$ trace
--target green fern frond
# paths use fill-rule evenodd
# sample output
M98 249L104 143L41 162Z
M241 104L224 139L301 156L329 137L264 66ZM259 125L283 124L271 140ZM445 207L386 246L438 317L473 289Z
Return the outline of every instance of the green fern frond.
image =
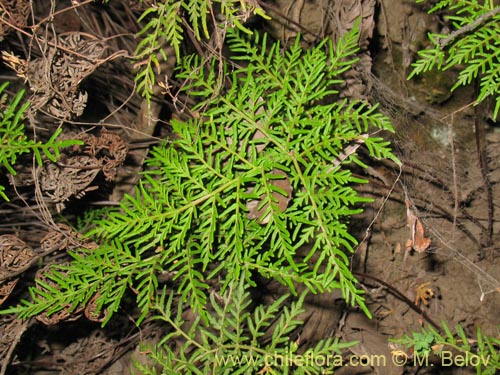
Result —
M429 38L431 44L429 48L418 52L419 59L412 65L413 69L408 78L409 80L416 75L430 70L436 67L440 70L445 70L465 65L460 71L457 81L451 89L452 91L461 86L470 85L474 79L479 78L479 93L476 99L476 105L491 97L496 103L493 112L493 118L497 118L500 107L500 7L496 6L491 2L452 0L439 2L429 12L448 11L448 18L455 30L446 35L430 33Z
M390 341L401 344L407 349L413 348L415 353L421 360L432 353L442 357L442 363L449 363L451 366L450 358L457 358L457 354L476 359L468 363L475 368L477 374L494 375L500 370L500 338L484 335L479 326L475 337L469 337L461 325L457 325L455 328L456 333L453 333L449 326L442 321L443 333L440 333L432 327L426 328L421 328L421 332L414 332L412 336L406 335L398 339L391 339Z
M207 291L206 278L215 277L221 269L228 270L221 283L226 286L247 269L278 280L294 289L295 283L301 282L316 292L340 287L347 301L364 306L362 297L349 270L345 250L351 250L356 241L349 233L345 220L359 210L353 206L367 200L357 195L351 184L362 182L343 167L356 160L355 153L337 162L344 148L355 143L365 144L373 157L397 160L390 151L388 143L368 135L371 126L392 131L390 121L366 103L357 101L320 105L315 103L335 92L342 72L356 60L354 44L360 32L355 28L335 46L325 41L318 47L304 53L297 42L282 56L278 42L270 47L266 56L238 33L229 34L230 48L238 53L246 50L250 55L237 57L248 60L247 67L232 73L232 85L223 95L215 96L211 80L198 65L184 74L193 80L185 89L195 93L205 110L203 119L193 120L188 124L174 121L173 126L178 137L173 146L162 146L155 149L148 163L151 169L137 188L135 197L128 197L122 202L120 211L110 214L109 219L100 222L93 233L106 238L119 238L142 255L159 246L162 266L176 272L176 279L182 280L178 291L198 312L206 301ZM285 211L279 205L278 197L288 195L275 181L290 180L293 197ZM304 261L299 261L296 255L298 248L312 237L316 237ZM250 219L248 203L255 200L261 217ZM256 34L253 41L260 41L260 48L266 49L267 39ZM332 50L340 53L341 57L331 62ZM209 264L216 264L215 269L207 273Z
M183 8L188 12L189 16L189 20L193 28L195 35L198 40L202 40L202 36L208 39L210 35L208 29L207 16L210 12L210 2L206 1L194 0L189 0L182 3Z
M2 314L17 313L21 319L37 315L44 312L49 316L62 310L68 310L69 313L80 308L84 308L91 298L98 294L96 301L98 308L97 313L104 311L108 313L102 325L107 323L113 314L119 308L122 297L127 290L134 285L134 277L140 278L143 274L142 269L158 271L153 262L135 257L126 246L122 246L120 242L116 241L111 245L102 245L99 249L81 250L77 253L70 253L74 260L68 265L52 265L49 271L43 274L52 282L49 284L41 279L35 279L36 285L30 289L31 301L23 300L20 305L0 311ZM148 305L143 302L139 293L138 304L147 312L150 307L150 301L151 295L147 294ZM157 286L156 275L151 272L146 279ZM144 285L139 284L142 290L147 290Z
M183 305L176 307L173 295L163 292L161 298L154 304L155 318L167 324L170 328L170 333L165 336L161 342L148 350L151 357L164 374L248 374L265 373L282 374L289 373L320 374L333 369L334 363L331 359L334 354L339 355L341 350L356 344L355 342L340 344L337 339L322 340L302 355L297 353L297 345L290 341L290 333L297 330L303 323L299 318L299 314L304 311L302 305L306 294L303 294L289 306L284 305L289 296L283 296L268 306L257 305L254 313L249 312L251 301L244 275L242 279L232 281L224 294L217 296L213 292L210 296L208 323L198 320L188 324L182 319ZM267 334L270 326L278 314L279 318L276 322L268 344L261 343L259 339ZM156 374L155 370L139 364L135 364L142 374ZM175 352L171 344L173 341L182 342ZM323 361L318 360L320 356Z
M137 86L136 90L148 100L151 100L154 85L156 81L155 77L161 70L159 56L163 61L167 61L167 56L165 50L164 41L168 45L174 47L178 61L180 57L180 47L183 37L182 20L179 14L184 1L179 0L174 2L169 1L157 4L147 8L138 20L139 22L148 20L146 24L142 29L137 36L143 38L136 47L135 58L138 62L137 64L140 68L135 79Z
M153 149L147 162L148 168L133 195L125 197L118 210L108 210L105 218L96 221L94 228L89 234L101 239L104 244L96 250L75 253L70 266L55 266L67 275L52 281L59 287L32 289L32 300L8 311L27 317L48 309L53 313L62 301L69 300L82 308L97 294L97 309L106 310L106 322L116 310L127 287L134 292L141 312L140 321L144 319L158 300L159 274L166 271L174 285L174 295L179 305L191 307L199 317L199 327L208 324L207 306L216 302L212 293L224 294L235 288L234 280L243 280L247 286L256 286L255 275L279 281L295 294L298 285L315 293L340 288L347 303L359 306L369 315L355 278L350 271L348 254L356 243L348 228L349 217L361 211L358 205L370 200L357 194L354 185L366 182L350 173L351 164L365 165L355 156L357 148L366 147L373 158L389 158L399 163L390 150L388 143L370 134L372 130L394 131L387 118L377 112L377 108L361 101L338 100L334 95L342 83L341 73L356 60L353 42L359 35L359 29L354 29L342 39L340 48L327 40L309 51L303 51L297 41L283 54L277 42L268 47L266 38L256 34L249 40L237 32L231 33L229 46L240 59L247 59L245 67L232 72L225 66L229 80L223 91L211 85L211 74L203 71L204 62L194 58L189 60L190 70L179 75L192 79L185 86L188 93L194 92L204 110L199 117L188 122L171 121L177 139ZM256 342L259 330L269 324L268 312L260 311L250 333L241 331L236 321L250 319L249 315L236 315L214 308L227 319L225 336L238 340ZM292 307L283 310L284 320L275 332L274 345L284 344L299 310ZM259 47L268 51L265 55L258 49L249 49L250 57L242 57L243 46L248 46L260 40ZM340 51L342 58L331 61L332 51Z
M168 57L165 52L167 46L173 46L178 61L180 61L180 47L184 37L183 18L185 12L197 40L210 37L208 23L210 19L214 23L214 28L223 28L234 27L249 34L253 33L241 23L252 13L264 18L269 19L262 8L252 2L247 4L247 0L216 0L212 1L202 0L176 0L172 1L155 2L152 6L148 7L138 19L138 23L145 22L137 36L141 39L136 48L134 56L138 70L135 79L137 85L136 90L150 102L153 94L153 88L156 82L156 76L161 72L161 64L167 61ZM216 22L213 8L216 4L220 5L221 16L225 19Z
M77 140L57 140L62 131L61 128L54 132L50 138L44 143L40 141L36 142L28 138L25 132L24 125L22 122L25 111L29 108L29 102L21 103L25 92L22 90L15 95L13 99L0 107L0 165L7 169L10 174L15 175L16 173L14 166L19 156L26 153L33 153L39 166L43 164L43 156L54 162L60 157L60 149L75 145L82 145L84 142ZM9 83L5 83L0 86L0 96L5 96L4 92ZM0 185L0 196L8 202L8 198L3 192L6 188Z

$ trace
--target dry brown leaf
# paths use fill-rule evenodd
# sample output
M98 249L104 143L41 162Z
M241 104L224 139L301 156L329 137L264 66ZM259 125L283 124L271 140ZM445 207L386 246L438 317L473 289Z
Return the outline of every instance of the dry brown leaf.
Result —
M84 310L84 313L87 319L88 319L95 322L102 322L106 319L110 312L109 310L103 309L101 311L97 312L97 305L96 301L100 294L98 293L97 292L87 304Z
M8 234L0 236L0 277L8 277L9 273L18 271L30 262L36 254L24 241L13 235ZM7 299L14 289L19 279L19 277L8 280L0 281L0 306Z
M418 285L416 289L415 305L418 306L422 303L426 306L428 306L429 302L429 300L435 296L435 295L434 291L430 288L429 289L430 282L425 282L425 283Z
M279 193L275 190L272 194L276 202L276 205L281 212L285 211L291 199L292 192L293 190L289 178L284 172L274 169L270 173L282 177L279 179L274 179L268 182L286 193L286 196ZM263 201L263 198L249 201L246 205L249 210L247 217L250 219L258 219L260 224L264 225L268 223L271 217L270 213L264 217L265 212L269 209L267 203L259 209Z
M431 242L430 238L425 238L424 228L421 222L414 212L409 201L405 200L406 205L407 209L407 226L409 227L411 236L407 243L407 248L408 252L412 248L416 251L420 253L425 252L429 247Z

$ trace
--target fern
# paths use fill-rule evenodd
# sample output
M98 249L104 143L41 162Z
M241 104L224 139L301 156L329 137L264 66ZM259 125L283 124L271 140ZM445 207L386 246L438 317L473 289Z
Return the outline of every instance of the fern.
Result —
M173 46L178 60L180 55L180 46L182 39L182 20L179 14L183 1L167 1L147 8L143 14L139 17L138 22L148 19L147 23L138 34L138 37L144 36L137 46L135 53L135 58L140 61L136 64L141 67L136 76L137 90L149 101L152 95L155 82L155 71L161 71L159 57L164 61L168 60L165 50L162 45L162 40L165 39L168 44Z
M76 140L65 140L57 141L58 136L63 132L61 128L54 132L50 138L45 143L28 139L25 133L24 125L22 122L24 113L29 108L29 102L22 103L22 99L24 94L23 90L19 91L11 101L7 102L8 98L4 92L9 83L5 83L0 86L0 163L10 174L15 175L16 173L14 166L19 155L26 153L33 153L38 165L43 165L43 155L54 163L60 155L60 149L66 147L83 144L83 142ZM0 184L0 196L7 201L9 201L8 197L4 194L5 187Z
M183 19L187 18L197 39L209 38L208 18L215 22L213 6L219 5L221 14L224 19L220 24L214 24L213 27L220 28L235 27L247 33L252 33L241 23L252 14L256 14L267 19L270 19L260 7L252 2L247 4L247 0L216 0L212 1L202 0L178 0L172 1L155 2L152 6L148 7L138 19L138 23L145 22L137 36L142 39L138 44L135 51L136 67L139 68L136 75L137 91L150 102L156 80L155 76L161 71L161 64L168 59L165 46L173 46L178 61L180 57L180 48L184 35ZM187 17L183 14L187 12Z
M176 306L173 294L163 291L162 296L153 308L156 314L155 318L165 323L171 330L158 345L147 349L155 364L155 369L136 363L142 374L157 374L156 369L161 368L161 374L284 374L288 373L301 374L318 374L333 370L335 363L334 356L341 358L340 351L357 343L339 343L337 339L322 340L304 353L298 354L298 344L290 341L290 333L298 329L303 323L299 318L299 314L304 311L302 307L305 294L289 306L284 305L288 297L284 295L268 306L258 306L253 313L249 309L251 301L243 276L240 280L232 280L223 296L210 295L208 322L196 319L190 326L182 319L183 305ZM260 344L260 339L272 325L277 315L281 316L273 328L273 332L268 344ZM176 348L171 344L175 342L182 343Z
M418 52L419 60L412 64L413 69L408 78L430 70L436 67L440 70L446 70L451 68L463 66L458 76L457 81L451 90L455 90L459 86L469 85L474 79L479 78L479 93L475 104L481 103L491 96L495 102L493 113L493 118L497 118L500 107L500 7L495 6L493 2L489 2L454 0L445 0L437 3L428 13L432 13L441 10L445 10L451 14L447 17L455 30L445 35L430 33L429 38L431 44L429 48Z
M153 293L154 291L148 289L149 285L141 284L142 279L147 275L147 281L157 287L156 277L154 273L158 271L158 267L154 264L155 259L141 259L133 255L129 248L117 241L107 246L103 245L97 249L83 249L71 254L73 261L70 265L53 265L49 272L45 274L51 282L50 284L36 278L36 287L30 289L31 301L23 301L19 306L13 307L2 312L18 313L20 318L25 318L45 312L49 315L65 310L69 313L82 309L97 294L96 302L99 312L103 311L107 312L103 325L107 323L112 316L118 309L124 293L137 281L143 292ZM139 297L139 305L144 302Z
M401 344L407 349L413 348L415 357L423 364L430 354L435 354L441 357L442 364L447 367L451 366L459 355L465 358L474 358L467 364L476 367L476 374L491 375L496 374L500 368L500 339L484 335L479 326L475 338L469 338L460 324L455 327L456 333L455 335L444 321L442 324L444 332L442 335L435 329L431 327L427 329L422 328L420 332L414 332L412 336L406 335L398 339L391 339L390 341ZM407 355L403 353L397 353L407 356Z
M348 253L357 242L348 229L349 218L360 211L359 204L370 200L358 195L353 186L367 182L354 176L349 169L353 163L364 165L357 157L355 150L364 144L373 158L389 158L398 163L384 139L370 135L370 131L393 130L388 119L367 103L359 101L337 100L338 87L344 82L340 75L355 64L359 31L358 24L334 46L328 39L312 50L304 52L297 41L283 54L279 42L268 46L266 37L256 34L252 38L234 31L229 34L229 46L235 58L245 61L244 67L228 73L226 89L220 93L213 84L215 69L204 70L218 63L186 59L181 77L191 77L186 86L187 93L196 96L201 116L187 123L172 121L176 139L153 149L145 172L133 196L126 196L118 210L107 210L107 218L96 219L90 235L101 238L100 248L72 253L73 261L68 265L53 266L51 287L38 282L31 290L31 299L1 313L15 313L24 318L43 312L55 313L61 309L80 310L95 297L98 310L106 311L105 324L117 309L126 289L134 291L141 314L139 323L154 309L158 310L159 275L167 275L173 286L168 298L183 306L188 305L199 317L198 328L215 324L206 308L211 305L220 318L224 314L224 337L240 342L256 342L278 307L258 308L248 327L255 330L252 337L238 325L247 319L243 312L224 310L235 306L214 300L216 293L245 306L243 294L233 294L237 283L255 287L255 274L279 281L295 293L298 285L315 292L340 288L346 301L359 306L369 315L355 278L350 271ZM291 329L300 323L293 318L300 312L286 309L273 338L274 347L284 346ZM182 365L197 373L186 357ZM162 308L162 314L170 314L170 308Z
M294 283L302 283L315 292L341 288L347 301L358 304L367 312L355 279L350 272L344 249L351 250L355 240L349 233L344 219L359 211L354 205L364 201L349 184L362 182L341 166L352 161L359 162L353 153L336 167L331 164L349 144L358 142L366 144L374 157L393 157L386 143L379 138L363 136L371 125L384 129L393 130L388 120L365 103L355 101L321 105L313 103L337 92L333 85L341 81L339 74L353 65L358 35L357 28L345 36L335 48L326 41L311 51L303 54L297 41L283 57L280 53L280 45L276 42L266 53L266 37L262 38L260 48L249 46L254 44L237 33L230 34L230 48L236 53L247 52L237 58L247 60L248 66L232 74L232 85L224 95L214 96L214 69L205 72L201 63L185 67L185 77L199 72L187 89L202 101L197 108L205 108L204 119L194 120L189 124L174 122L174 130L179 136L173 147L160 147L154 150L149 164L151 168L137 189L135 198L130 197L123 202L122 211L111 214L110 220L99 223L94 233L107 238L120 238L143 255L159 245L163 248L160 264L176 272L176 278L182 280L180 293L200 312L205 304L207 288L204 277L212 278L224 268L227 272L225 285L244 270L256 271L267 277L274 278L294 289ZM291 205L282 213L277 205L275 193L283 194L272 181L289 178L294 194ZM267 207L262 215L272 217L266 225L248 218L247 202L261 198L261 207ZM296 258L297 250L315 236L312 247L302 262ZM208 266L216 261L219 265L209 273ZM310 266L306 261L314 258L315 253L321 254ZM255 140L257 130L264 136Z

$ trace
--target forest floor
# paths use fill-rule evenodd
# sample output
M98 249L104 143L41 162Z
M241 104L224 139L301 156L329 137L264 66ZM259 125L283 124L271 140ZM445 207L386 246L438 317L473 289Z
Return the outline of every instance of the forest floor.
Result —
M339 368L337 374L475 374L474 368L430 363L426 366L398 366L389 359L396 348L388 340L419 330L424 323L440 327L443 320L452 327L459 323L472 338L480 326L484 334L498 337L500 318L500 251L498 247L500 228L500 133L488 116L488 107L472 107L473 89L458 89L450 95L449 91L456 73L438 74L432 73L407 81L416 50L424 46L426 33L434 30L440 21L434 16L429 16L421 7L403 0L382 0L375 5L373 34L368 48L372 59L371 73L365 79L369 100L380 103L380 110L390 117L397 131L390 137L397 155L403 163L402 169L385 162L371 163L367 171L358 171L371 182L359 188L363 194L374 198L374 202L365 205L363 213L353 218L352 229L360 241L352 258L352 270L365 289L372 320L360 312L346 308L339 294L319 295L307 299L308 309L304 329L300 335L302 342L312 342L327 335L337 336L347 341L361 341L346 355L385 356L387 361L364 366ZM12 326L1 347L10 357L0 356L5 374L88 374L125 375L131 370L131 357L141 361L139 338L148 339L150 332L136 330L126 313L119 315L102 331L98 324L84 319L47 326L34 320L24 323L23 327ZM0 234L10 234L14 226L18 236L35 242L45 235L40 225L14 225L21 217L0 219ZM85 111L83 118L89 128L111 111L98 101L117 92L92 92L93 85L86 86L94 111ZM326 0L306 2L299 19L305 22L324 18ZM103 177L92 182L94 175L83 189L88 189L85 202L111 194L111 189ZM77 17L65 19L70 28L82 28ZM80 203L69 203L66 210L77 212L80 208ZM285 11L291 3L276 1L275 6ZM131 112L140 112L139 100L129 106ZM96 196L88 187L106 185ZM128 77L124 91L133 89L132 78ZM5 212L20 204L19 200L4 208ZM12 338L16 328L24 337ZM414 250L416 241L421 244L422 252ZM166 131L156 128L154 135L159 136ZM157 113L167 116L171 107ZM102 83L95 86L95 90L104 90ZM158 123L159 128L164 127L165 120ZM28 221L35 219L27 213Z

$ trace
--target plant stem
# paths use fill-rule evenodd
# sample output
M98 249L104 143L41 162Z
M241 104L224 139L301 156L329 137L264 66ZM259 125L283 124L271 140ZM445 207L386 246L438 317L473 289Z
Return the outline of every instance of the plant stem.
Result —
M486 13L485 13L478 17L472 22L454 31L447 37L438 41L438 44L441 50L442 50L455 39L460 36L467 33L472 31L482 24L491 19L500 13L500 7L497 7Z
M443 332L442 328L429 317L426 312L416 305L410 300L401 292L386 282L374 276L368 275L370 274L356 272L352 272L353 275L357 277L370 279L376 282L386 288L392 294L399 299L404 302L413 310L419 314L431 325L440 332Z
M483 258L482 248L487 247L492 245L493 225L493 200L491 186L489 182L485 152L484 148L482 144L482 139L484 139L484 131L480 122L480 115L478 106L474 106L474 127L476 148L480 171L482 177L486 198L488 221L486 229L482 231L481 245L478 250L478 255L479 259ZM476 78L474 88L474 96L477 97L479 90L479 80Z

